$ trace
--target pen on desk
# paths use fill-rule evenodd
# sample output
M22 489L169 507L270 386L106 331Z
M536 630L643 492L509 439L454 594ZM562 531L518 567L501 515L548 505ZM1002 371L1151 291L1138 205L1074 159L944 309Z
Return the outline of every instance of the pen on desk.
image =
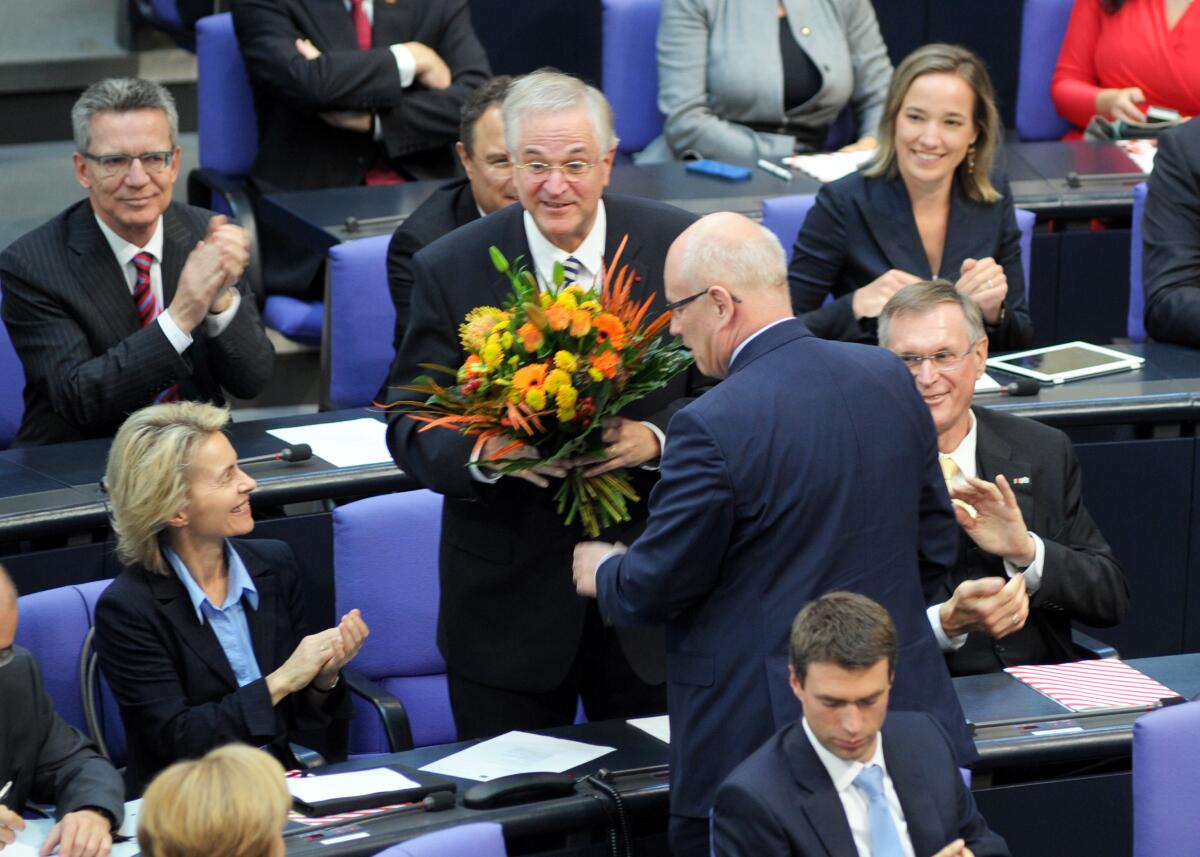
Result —
M792 177L792 173L788 170L768 160L759 158L756 163L758 167L784 181L791 181Z

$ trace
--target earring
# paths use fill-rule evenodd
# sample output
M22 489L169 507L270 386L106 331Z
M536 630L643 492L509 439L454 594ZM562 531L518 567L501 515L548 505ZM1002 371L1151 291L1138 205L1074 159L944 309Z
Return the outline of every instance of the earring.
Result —
M974 144L971 144L968 149L967 154L967 170L968 174L974 174L975 162L976 149Z

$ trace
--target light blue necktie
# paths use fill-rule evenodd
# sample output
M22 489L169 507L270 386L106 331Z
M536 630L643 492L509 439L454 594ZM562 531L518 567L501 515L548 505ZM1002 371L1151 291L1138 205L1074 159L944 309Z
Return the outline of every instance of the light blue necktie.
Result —
M562 264L564 275L563 286L568 286L577 282L582 268L581 262L575 256L569 256Z
M852 783L866 793L869 799L868 810L870 841L870 852L872 857L903 857L904 853L883 787L883 773L878 765L868 765L854 779Z

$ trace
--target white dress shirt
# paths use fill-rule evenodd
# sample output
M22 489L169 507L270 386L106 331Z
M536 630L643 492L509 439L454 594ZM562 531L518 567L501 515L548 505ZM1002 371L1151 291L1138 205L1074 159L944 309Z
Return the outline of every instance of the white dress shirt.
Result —
M959 471L954 484L966 484L967 479L978 478L978 471L976 454L978 441L976 420L973 413L968 411L970 422L969 431L957 448L948 453L941 453L939 457L947 457L953 460ZM1020 573L1024 574L1027 593L1032 596L1040 586L1044 563L1045 550L1043 541L1035 533L1029 533L1035 545L1035 559L1023 570L1005 558L1004 567L1009 578ZM956 651L963 646L967 638L967 632L950 638L941 626L940 603L927 607L927 615L942 652Z
M888 805L904 852L907 857L915 857L902 807L885 762L882 746L884 735L879 733L876 740L874 754L868 762L848 761L837 756L824 747L813 733L806 719L802 718L802 725L810 743L828 773L842 804L859 857L870 857L869 799L866 793L853 784L854 779L868 765L877 765L883 773L883 786Z
M144 251L152 256L150 275L152 293L154 297L157 315L156 321L177 353L182 354L193 342L191 335L181 330L170 315L165 310L161 268L163 249L163 220L160 215L151 239L142 247L133 244L118 235L96 216L96 222L113 252L124 275L132 298L136 286L137 272L133 262L135 256ZM203 323L207 336L218 337L231 323L240 305L240 294L234 287L231 305L220 313L207 315Z

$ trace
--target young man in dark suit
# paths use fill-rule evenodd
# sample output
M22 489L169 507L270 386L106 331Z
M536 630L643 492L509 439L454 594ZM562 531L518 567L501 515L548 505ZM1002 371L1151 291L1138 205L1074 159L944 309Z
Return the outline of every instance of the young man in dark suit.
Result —
M961 528L957 561L931 601L928 617L954 675L994 672L1011 665L1061 662L1078 658L1071 641L1071 620L1104 627L1118 624L1129 605L1126 579L1110 548L1083 505L1081 471L1068 437L1060 431L1032 420L971 405L975 382L986 369L988 342L978 306L945 281L929 281L905 287L886 303L879 321L880 344L899 355L912 372L918 390L929 407L938 435L938 446Z
M1145 293L1145 322L1147 333L1156 340L1200 347L1200 123L1194 119L1180 127L1168 130L1159 137L1154 169L1149 178L1143 223L1143 281Z
M1010 853L1003 839L988 829L959 773L952 746L944 730L929 714L888 710L889 694L896 670L897 632L886 610L866 596L836 591L807 604L793 622L790 637L789 686L802 708L801 719L783 728L737 767L718 789L713 816L713 852L716 857L903 857L1001 857Z
M423 432L402 410L390 422L387 441L399 466L423 485L445 495L439 564L441 588L438 641L448 669L451 702L460 739L572 723L580 697L590 720L664 711L662 641L651 633L617 633L601 621L595 605L575 594L571 581L571 554L582 533L579 525L565 526L553 498L564 469L550 466L500 477L488 464L504 442L494 438L482 445L448 428ZM633 301L657 294L646 321L663 311L662 270L668 245L695 218L681 210L655 202L604 193L617 147L609 105L599 90L558 72L540 71L514 81L504 101L503 124L521 203L459 228L417 253L413 260L414 286L409 325L389 383L400 386L427 372L420 364L460 365L466 358L457 331L469 310L481 305L501 305L509 291L508 280L493 267L488 248L494 245L511 261L528 267L543 288L549 286L555 263L574 258L578 283L597 283L604 260L613 261L618 245L629 236L620 262L634 270ZM667 421L690 391L688 379L681 375L604 425L603 435L610 457L592 468L630 467L638 495L647 497L657 474L644 467L657 461ZM613 538L632 538L645 518L645 501L630 505L633 522L614 528Z
M17 592L5 569L0 565L0 790L0 853L15 840L16 833L26 826L20 814L29 801L55 804L58 822L45 841L43 853L49 853L57 844L60 857L104 857L112 846L112 833L118 829L124 816L123 785L120 775L87 738L59 717L44 687L38 665L29 651L14 645L18 621Z
M792 314L783 249L773 234L740 215L709 215L682 235L668 254L665 281L672 332L682 337L702 373L724 380L673 416L645 531L631 547L586 541L575 550L575 579L579 593L598 596L601 615L614 624L661 623L667 630L668 708L671 718L671 845L676 857L708 854L708 814L720 780L774 731L794 719L794 706L785 690L788 629L797 611L812 599L832 590L855 590L886 604L896 622L903 654L891 707L931 712L951 736L963 764L976 758L973 742L924 613L925 598L948 571L954 556L956 530L938 466L933 426L902 365L878 348L818 339Z
M513 167L504 140L501 104L512 78L499 76L485 83L469 96L463 107L458 141L455 145L456 154L466 173L466 178L457 179L438 189L397 228L389 244L387 259L388 283L396 313L394 348L398 352L407 324L413 286L412 257L416 252L456 228L518 201L513 180Z
M172 201L173 186L179 172L178 119L172 96L158 83L134 79L107 79L91 86L73 106L75 176L89 196L15 242L0 257L3 297L2 316L25 371L25 410L15 444L36 445L112 435L130 412L159 400L190 399L224 402L224 390L240 398L256 397L271 376L275 356L253 300L241 278L249 257L247 234L220 216Z

